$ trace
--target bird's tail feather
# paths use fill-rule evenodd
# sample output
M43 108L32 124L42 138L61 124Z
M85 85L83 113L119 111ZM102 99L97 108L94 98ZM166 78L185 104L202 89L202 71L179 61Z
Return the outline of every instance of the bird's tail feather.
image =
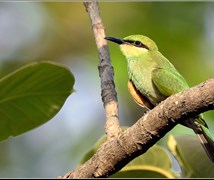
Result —
M188 121L185 121L185 125L193 129L194 132L196 133L200 140L200 142L202 145L210 160L214 163L214 140L210 132L209 131L208 127L205 122L200 116L195 119L188 119ZM203 125L202 123L199 123L203 121ZM205 127L204 124L204 122L205 123Z
M209 131L206 127L201 126L201 129L203 129L199 132L198 132L193 129L194 131L198 136L202 145L211 161L214 163L214 142Z

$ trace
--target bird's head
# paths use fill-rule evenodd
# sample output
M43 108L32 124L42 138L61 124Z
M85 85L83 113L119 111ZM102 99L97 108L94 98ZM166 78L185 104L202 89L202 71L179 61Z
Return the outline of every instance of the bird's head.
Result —
M147 54L151 52L152 51L158 51L158 47L156 45L154 41L147 37L142 35L131 35L122 39L113 37L105 37L106 40L109 40L118 44L119 44L122 52L127 58L132 57L134 57Z

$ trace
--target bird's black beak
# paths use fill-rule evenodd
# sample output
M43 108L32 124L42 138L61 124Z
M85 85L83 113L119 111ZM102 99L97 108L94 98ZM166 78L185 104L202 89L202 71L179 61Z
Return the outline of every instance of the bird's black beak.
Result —
M122 39L121 39L113 37L105 37L105 39L116 43L120 45L120 44L124 44L126 42Z

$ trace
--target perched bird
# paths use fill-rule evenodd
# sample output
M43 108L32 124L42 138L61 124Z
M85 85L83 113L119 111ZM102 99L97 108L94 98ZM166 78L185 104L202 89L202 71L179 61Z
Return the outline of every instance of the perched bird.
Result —
M189 88L188 84L184 78L169 61L169 60L162 55L154 41L147 37L142 35L131 35L122 39L113 37L105 37L106 40L109 40L120 45L120 48L127 61L129 82L128 80L128 88L130 93L136 102L141 106L149 110L168 97ZM183 121L182 124L192 129L198 136L210 160L214 163L214 140L211 135L207 125L201 114L197 116Z

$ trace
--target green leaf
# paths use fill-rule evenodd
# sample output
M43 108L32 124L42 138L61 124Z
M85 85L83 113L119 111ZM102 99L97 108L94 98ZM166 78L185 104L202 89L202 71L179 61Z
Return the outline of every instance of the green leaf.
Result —
M140 167L134 166L133 168L131 167L124 169L111 176L110 178L175 178L175 176L171 174L171 173L167 171L163 171L161 168L149 167L143 166L145 167L139 166Z
M10 74L6 76L0 80L0 140L4 140L10 136L16 136L39 126L45 123L53 117L60 110L64 103L67 97L73 92L74 78L70 70L63 65L45 61L40 62L32 63L21 68Z
M182 169L182 173L181 176L185 178L209 178L214 177L214 166L207 156L202 146L199 142L198 138L196 136L186 135L177 136L169 135L168 141L167 143L170 150L175 157L178 161Z
M172 165L171 160L166 150L162 147L158 145L153 145L147 152L133 160L118 172L111 176L111 178L175 178L176 174L172 171Z
M166 150L162 147L158 145L155 145L149 149L146 153L138 157L133 160L118 172L110 176L110 178L174 178L178 176L172 171L172 165L171 160ZM91 150L87 152L81 161L80 165L81 165L93 156L93 154L97 151L101 144L105 142L106 140L106 136L102 136Z

